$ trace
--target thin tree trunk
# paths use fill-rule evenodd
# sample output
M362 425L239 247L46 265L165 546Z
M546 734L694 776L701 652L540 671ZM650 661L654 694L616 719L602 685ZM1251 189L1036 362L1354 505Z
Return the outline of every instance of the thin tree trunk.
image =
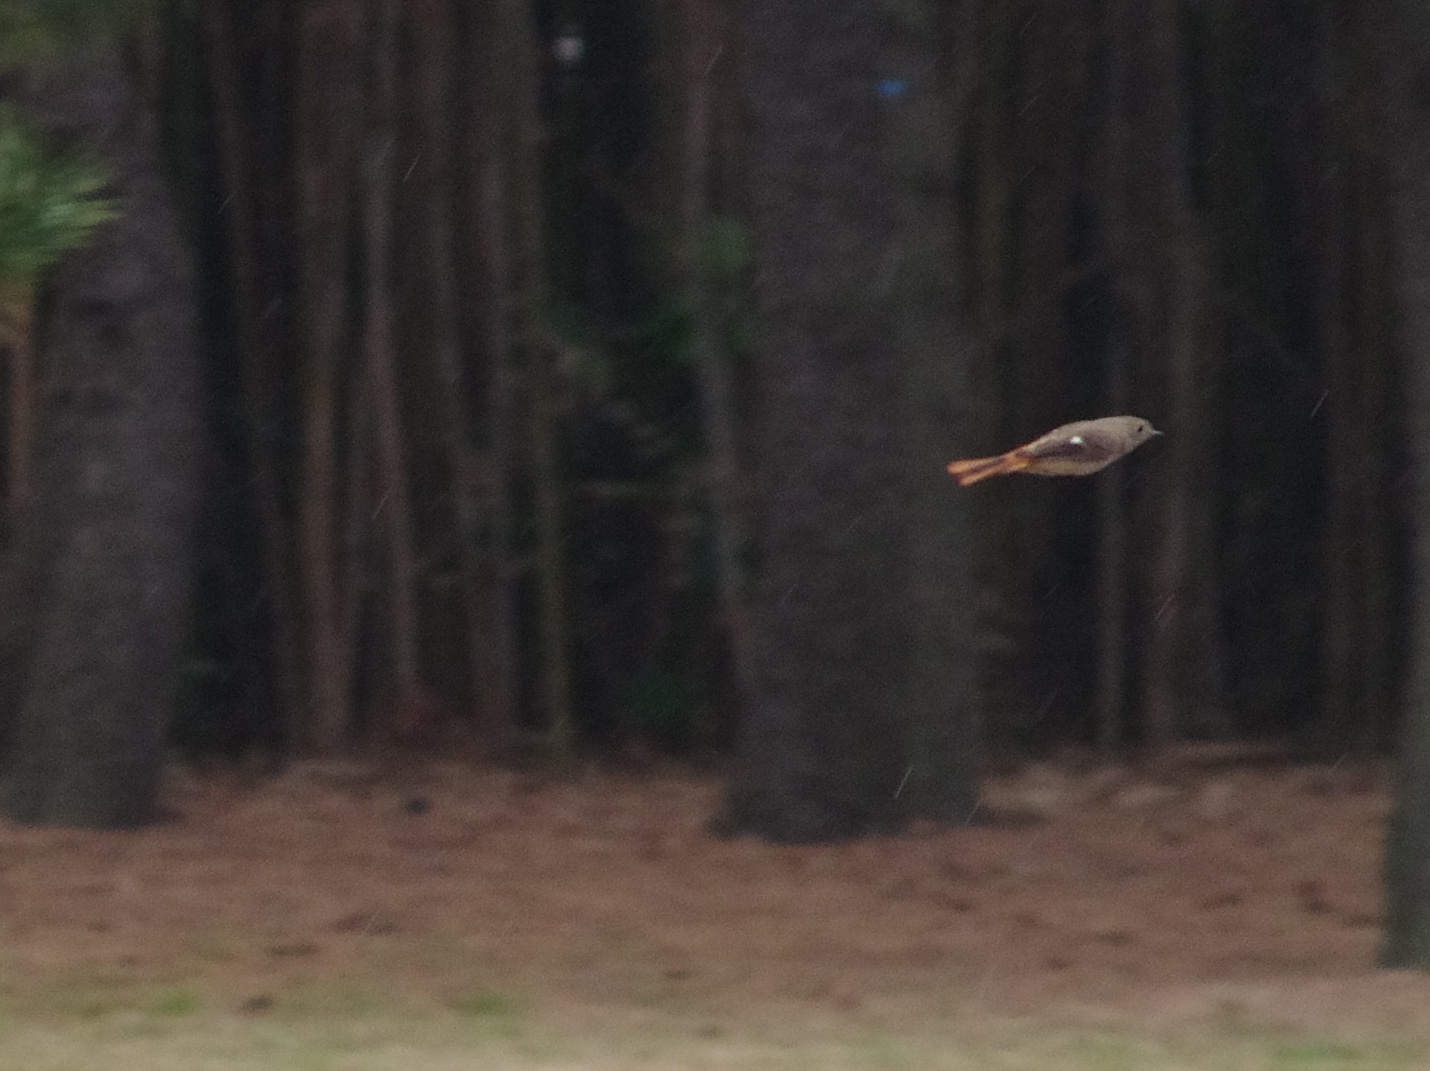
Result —
M1132 267L1126 186L1129 170L1129 7L1139 0L1111 0L1105 14L1106 85L1103 106L1103 135L1099 165L1099 198L1104 245L1110 262L1109 294L1111 322L1104 373L1104 391L1107 413L1132 412L1129 340L1134 309L1125 280ZM1098 671L1094 736L1100 749L1107 755L1122 742L1130 687L1129 631L1127 625L1130 606L1126 486L1121 469L1116 468L1102 475L1098 488L1099 551L1098 562Z
M1430 970L1430 362L1424 358L1430 351L1430 94L1430 11L1413 0L1398 0L1379 42L1390 89L1392 119L1387 146L1397 249L1397 289L1403 334L1400 341L1409 435L1406 443L1412 463L1410 497L1414 533L1411 548L1410 633L1408 677L1401 714L1396 797L1386 845L1387 920L1383 961L1386 966Z
M12 524L30 493L30 473L34 460L34 420L39 401L36 397L36 371L34 367L34 290L29 286L12 286L0 298L0 315L4 321L4 340L10 351L9 407L10 415L7 443L6 515Z
M259 523L263 570L262 587L270 612L278 696L282 709L278 719L294 738L294 721L302 705L300 640L288 553L289 535L278 488L278 458L272 426L277 403L267 390L266 371L270 358L266 332L260 324L251 186L254 177L245 148L238 97L239 75L224 5L216 1L205 5L204 20L210 54L211 89L215 100L215 131L225 188L225 237L230 259L229 283L237 329L244 432L253 500Z
M1324 130L1321 155L1325 163L1315 185L1320 236L1320 291L1315 309L1327 394L1324 409L1329 413L1325 531L1323 549L1325 603L1322 615L1322 708L1311 739L1320 753L1335 758L1353 747L1367 753L1377 744L1390 694L1391 604L1388 575L1391 544L1384 505L1386 400L1381 354L1386 350L1381 325L1392 318L1380 297L1385 285L1373 196L1379 170L1373 151L1361 149L1379 125L1377 115L1361 102L1375 98L1374 88L1363 84L1373 78L1374 62L1367 57L1365 22L1374 16L1362 10L1350 23L1328 8L1322 14L1317 73L1318 106Z
M486 446L480 484L484 494L480 503L473 500L476 479L465 404L469 395L459 355L442 349L438 355L446 389L445 436L452 469L454 498L460 530L468 611L469 649L487 745L498 754L506 752L517 723L516 565L513 532L511 479L515 463L518 412L512 323L514 286L509 228L506 139L511 102L508 88L513 67L510 34L493 31L502 27L500 14L486 8L468 13L465 90L462 101L473 118L466 134L466 178L473 195L469 240L483 303L481 345L484 366ZM478 531L485 526L482 558L476 558Z
M679 156L680 272L684 301L692 313L692 356L698 371L702 421L714 531L719 606L728 653L737 717L745 717L754 690L753 673L755 654L744 561L749 537L746 513L740 490L743 485L737 438L736 395L730 357L721 344L709 300L709 289L704 268L703 242L709 219L707 174L710 162L711 75L718 55L710 30L709 0L681 0L680 11L681 86L684 98L680 121Z
M548 300L541 148L544 141L540 102L540 52L535 37L535 8L531 0L503 0L512 9L505 28L513 34L516 130L514 154L518 313L526 399L525 418L530 457L536 543L539 630L542 646L541 687L547 721L547 745L554 761L566 761L574 754L575 728L571 696L563 483L555 408L554 352L544 324Z
M1012 15L1016 27L1010 113L1015 180L1011 213L1006 218L1014 261L1012 312L1022 325L1010 347L1003 381L1008 385L1006 408L1019 441L1089 411L1099 398L1098 385L1067 359L1076 345L1070 301L1042 301L1076 259L1076 218L1081 152L1078 111L1091 89L1085 42L1093 36L1085 23L1087 6L1075 0L1042 0L1035 20ZM1072 552L1065 531L1090 525L1091 486L1067 484L1007 495L1017 528L1016 555L1009 574L1017 624L1014 645L1024 693L1010 726L1020 744L1047 737L1051 727L1070 721L1056 705L1061 701L1076 710L1095 689L1095 639L1085 626L1092 592L1082 580L1092 548Z
M359 643L372 584L370 578L380 564L373 561L371 538L377 511L375 507L380 496L374 494L374 459L378 450L374 446L375 405L372 396L372 378L360 373L346 384L346 409L353 417L348 424L342 471L342 492L336 497L341 506L338 531L341 542L335 598L339 642L345 650L356 650ZM389 713L396 714L401 708L400 701L393 704Z
M37 405L36 386L36 361L33 319L35 294L29 285L13 286L0 297L0 314L3 318L10 355L11 374L8 389L9 414L7 451L8 475L6 490L6 516L12 523L30 493Z
M1191 197L1187 159L1187 109L1181 82L1179 7L1173 0L1159 0L1150 8L1146 68L1154 82L1148 116L1155 136L1151 159L1155 189L1152 205L1164 236L1166 275L1164 316L1166 343L1164 369L1169 460L1166 483L1159 502L1159 537L1151 579L1151 612L1144 697L1144 740L1153 753L1169 745L1187 726L1192 694L1190 667L1196 658L1207 656L1216 640L1207 620L1211 594L1195 585L1200 570L1194 556L1210 552L1198 535L1198 512L1204 505L1197 488L1211 466L1212 446L1199 398L1202 369L1207 271Z
M1362 638L1359 569L1361 460L1364 414L1359 404L1356 363L1347 318L1347 165L1338 98L1344 86L1338 18L1330 4L1321 6L1316 78L1318 119L1322 131L1319 173L1315 185L1315 220L1318 230L1316 340L1328 390L1324 406L1327 419L1325 512L1323 542L1324 603L1321 609L1320 710L1311 728L1322 750L1344 745L1352 733L1358 706L1357 661Z
M971 312L981 345L972 370L976 399L968 439L977 451L987 450L1026 429L1014 427L1006 375L1011 349L1003 339L1005 326L1012 321L1014 257L1011 225L1015 188L1008 102L1012 77L1013 8L1003 3L983 6L977 30L983 56L971 109L974 114L969 151L973 190L968 261ZM1006 494L992 499L977 517L980 605L979 633L984 644L983 693L986 746L996 754L1013 750L1013 726L1032 701L1025 674L1026 656L1021 647L1028 624L1020 587L1024 570L1020 560L1021 530L1014 497Z
M1403 570L1400 497L1391 462L1397 435L1403 433L1402 411L1395 389L1398 382L1391 362L1395 360L1394 243L1382 146L1387 132L1381 87L1373 84L1371 114L1362 117L1367 130L1358 183L1358 247L1362 265L1358 302L1363 332L1359 342L1363 357L1360 378L1366 411L1377 415L1367 430L1367 469L1361 490L1364 534L1360 557L1364 581L1364 648L1362 654L1362 723L1355 744L1366 756L1383 754L1391 740L1398 695L1403 616L1397 596ZM1374 40L1381 14L1371 12L1357 42L1360 76L1375 83L1381 78Z
M396 694L406 702L420 691L417 572L414 548L411 494L403 430L401 393L396 367L392 290L393 246L392 227L396 105L397 30L400 0L369 0L369 44L373 51L373 80L369 88L367 128L362 165L366 308L365 363L371 386L380 479L375 519L383 526L388 572L387 599Z
M339 510L337 484L338 389L346 340L350 186L358 138L357 105L361 98L355 75L360 53L357 46L360 9L339 0L308 0L299 17L296 152L300 248L300 284L303 306L304 392L300 516L300 561L305 594L311 708L306 727L306 744L320 752L335 749L351 728L350 653L343 644L338 589L338 563L336 521Z

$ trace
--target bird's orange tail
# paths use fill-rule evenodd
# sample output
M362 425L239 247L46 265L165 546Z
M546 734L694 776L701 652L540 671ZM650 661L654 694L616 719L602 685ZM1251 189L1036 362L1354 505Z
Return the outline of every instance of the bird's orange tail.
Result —
M990 477L1017 472L1027 467L1030 463L1028 458L1017 456L1015 452L996 456L952 461L948 464L947 471L954 476L960 486L968 486Z

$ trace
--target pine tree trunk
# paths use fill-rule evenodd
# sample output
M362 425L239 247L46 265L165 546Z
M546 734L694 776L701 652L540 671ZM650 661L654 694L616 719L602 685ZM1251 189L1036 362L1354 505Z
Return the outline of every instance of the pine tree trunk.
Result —
M928 135L938 108L936 4L880 14L855 0L793 6L764 0L745 9L744 58L751 117L751 186L756 237L757 299L765 330L759 364L757 644L756 695L741 735L739 765L722 825L783 841L818 841L888 829L913 810L947 817L973 798L970 731L974 706L964 629L970 607L962 568L969 552L958 501L951 500L942 468L966 412L966 385L956 371L968 351L956 317L946 247L953 189L945 143Z
M730 354L724 351L711 307L703 245L710 220L709 188L712 69L719 52L711 30L710 0L683 0L679 6L678 33L671 35L679 41L681 102L678 143L679 267L684 303L691 311L693 357L698 371L701 408L701 426L707 460L707 477L713 523L719 605L737 717L745 717L754 691L753 666L756 659L745 561L750 532L740 489L744 482L737 437L738 421L734 375Z
M366 308L365 361L376 427L379 481L374 512L384 534L388 576L387 597L394 691L403 701L413 701L420 689L417 571L411 500L393 319L393 238L394 160L396 140L398 21L400 0L369 0L369 43L373 53L372 81L368 88L367 126L362 163Z
M1164 254L1160 264L1161 326L1165 339L1161 370L1168 435L1164 484L1154 499L1159 516L1149 586L1147 653L1143 705L1145 742L1153 752L1171 743L1200 721L1204 724L1221 716L1220 684L1224 663L1217 620L1208 487L1209 474L1215 471L1216 444L1205 408L1208 258L1191 191L1189 108L1183 84L1180 9L1173 0L1160 0L1148 7L1143 69L1151 84L1147 102L1151 222Z
M1401 716L1398 784L1386 849L1387 929L1383 960L1387 966L1430 970L1430 363L1425 356L1430 350L1430 94L1430 11L1412 0L1399 0L1381 41L1393 115L1388 142L1397 248L1397 285L1403 334L1400 341L1409 425L1408 443L1413 479L1410 496L1414 535L1411 550L1411 632L1407 686Z
M259 296L258 220L253 207L258 196L252 150L247 144L239 101L240 74L226 6L216 1L205 6L204 18L214 110L215 136L227 210L223 213L232 319L236 329L243 426L254 511L258 520L264 602L272 632L272 658L279 712L269 715L273 724L283 725L290 737L296 736L295 720L302 705L300 637L290 563L290 529L281 501L279 456L272 425L277 402L270 393L268 372L272 358L272 331L264 327Z
M1104 90L1096 188L1103 245L1109 264L1110 325L1103 379L1104 411L1111 413L1133 412L1131 347L1138 311L1130 283L1132 261L1128 190L1131 92L1128 48L1131 7L1140 0L1111 0L1104 13ZM1101 751L1109 754L1124 741L1129 698L1133 690L1133 664L1129 649L1132 581L1126 480L1120 467L1101 475L1098 487L1098 672L1094 737Z
M906 765L895 792L903 816L959 824L971 822L978 806L978 778L983 756L983 705L974 640L974 540L969 501L955 497L944 466L964 451L973 422L971 359L974 347L956 273L955 175L964 117L957 112L979 60L972 44L975 5L932 2L904 7L883 60L891 69L910 76L906 103L892 117L891 162L896 174L889 190L896 202L894 304L896 352L906 358L901 401L907 433L900 465L907 468L907 576L898 609L908 617L911 640L904 669L902 726Z
M541 50L536 38L536 6L528 0L502 0L510 12L502 28L513 35L516 125L513 161L520 344L526 404L523 411L529 453L536 548L538 623L542 643L541 689L547 722L547 747L554 761L563 762L571 758L575 743L569 648L570 637L565 538L565 488L562 476L555 405L554 348L544 322L548 312L548 257L544 221L545 205L541 148L545 140L541 111Z
M33 461L35 427L38 403L36 395L36 343L33 319L36 296L30 285L13 285L0 295L0 320L4 326L4 344L9 351L10 378L8 383L7 476L5 491L5 518L13 523L29 494Z
M471 220L463 235L465 258L477 283L479 327L474 348L483 359L475 393L484 402L479 425L485 428L485 451L478 456L467 434L467 377L456 353L438 352L446 388L445 435L454 481L453 494L464 555L463 569L470 620L468 645L485 744L498 755L507 750L517 726L516 550L514 544L512 485L517 448L518 411L513 330L513 277L508 189L509 75L513 68L510 35L502 33L503 11L497 6L466 9L460 101L474 118L466 128L462 169Z
M297 83L296 151L299 227L299 269L302 303L303 387L304 391L302 467L299 528L301 581L304 593L310 691L305 743L316 751L334 750L351 730L350 653L342 626L338 549L339 389L348 342L350 219L358 137L359 9L338 0L306 0L300 13Z
M143 110L116 57L98 45L78 63L30 80L19 94L42 126L96 154L111 172L124 213L66 261L55 278L31 496L21 514L0 591L0 742L7 742L4 811L18 821L98 827L130 827L154 819L166 742L189 627L203 449L195 292L190 261L163 176L154 120Z

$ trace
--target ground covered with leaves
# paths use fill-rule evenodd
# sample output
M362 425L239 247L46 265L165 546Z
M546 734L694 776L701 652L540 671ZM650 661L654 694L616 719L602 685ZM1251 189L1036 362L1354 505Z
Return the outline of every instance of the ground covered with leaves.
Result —
M0 1067L374 1067L502 1067L1412 1067L1430 1064L1430 980L1374 969L1381 936L1380 852L1389 804L1384 771L1350 763L1308 768L1203 755L1150 770L1066 762L989 781L983 806L960 828L915 827L901 836L811 848L712 838L705 824L719 803L719 782L685 775L591 773L563 781L445 764L395 770L345 763L298 765L275 777L174 770L169 822L127 834L0 827Z

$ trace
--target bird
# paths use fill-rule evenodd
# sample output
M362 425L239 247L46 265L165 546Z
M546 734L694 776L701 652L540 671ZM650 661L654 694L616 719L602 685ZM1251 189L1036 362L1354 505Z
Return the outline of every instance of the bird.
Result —
M951 461L946 469L963 487L990 477L1021 472L1046 476L1084 476L1097 472L1126 455L1150 439L1161 434L1148 420L1133 416L1112 416L1065 424L1021 446L997 456Z

